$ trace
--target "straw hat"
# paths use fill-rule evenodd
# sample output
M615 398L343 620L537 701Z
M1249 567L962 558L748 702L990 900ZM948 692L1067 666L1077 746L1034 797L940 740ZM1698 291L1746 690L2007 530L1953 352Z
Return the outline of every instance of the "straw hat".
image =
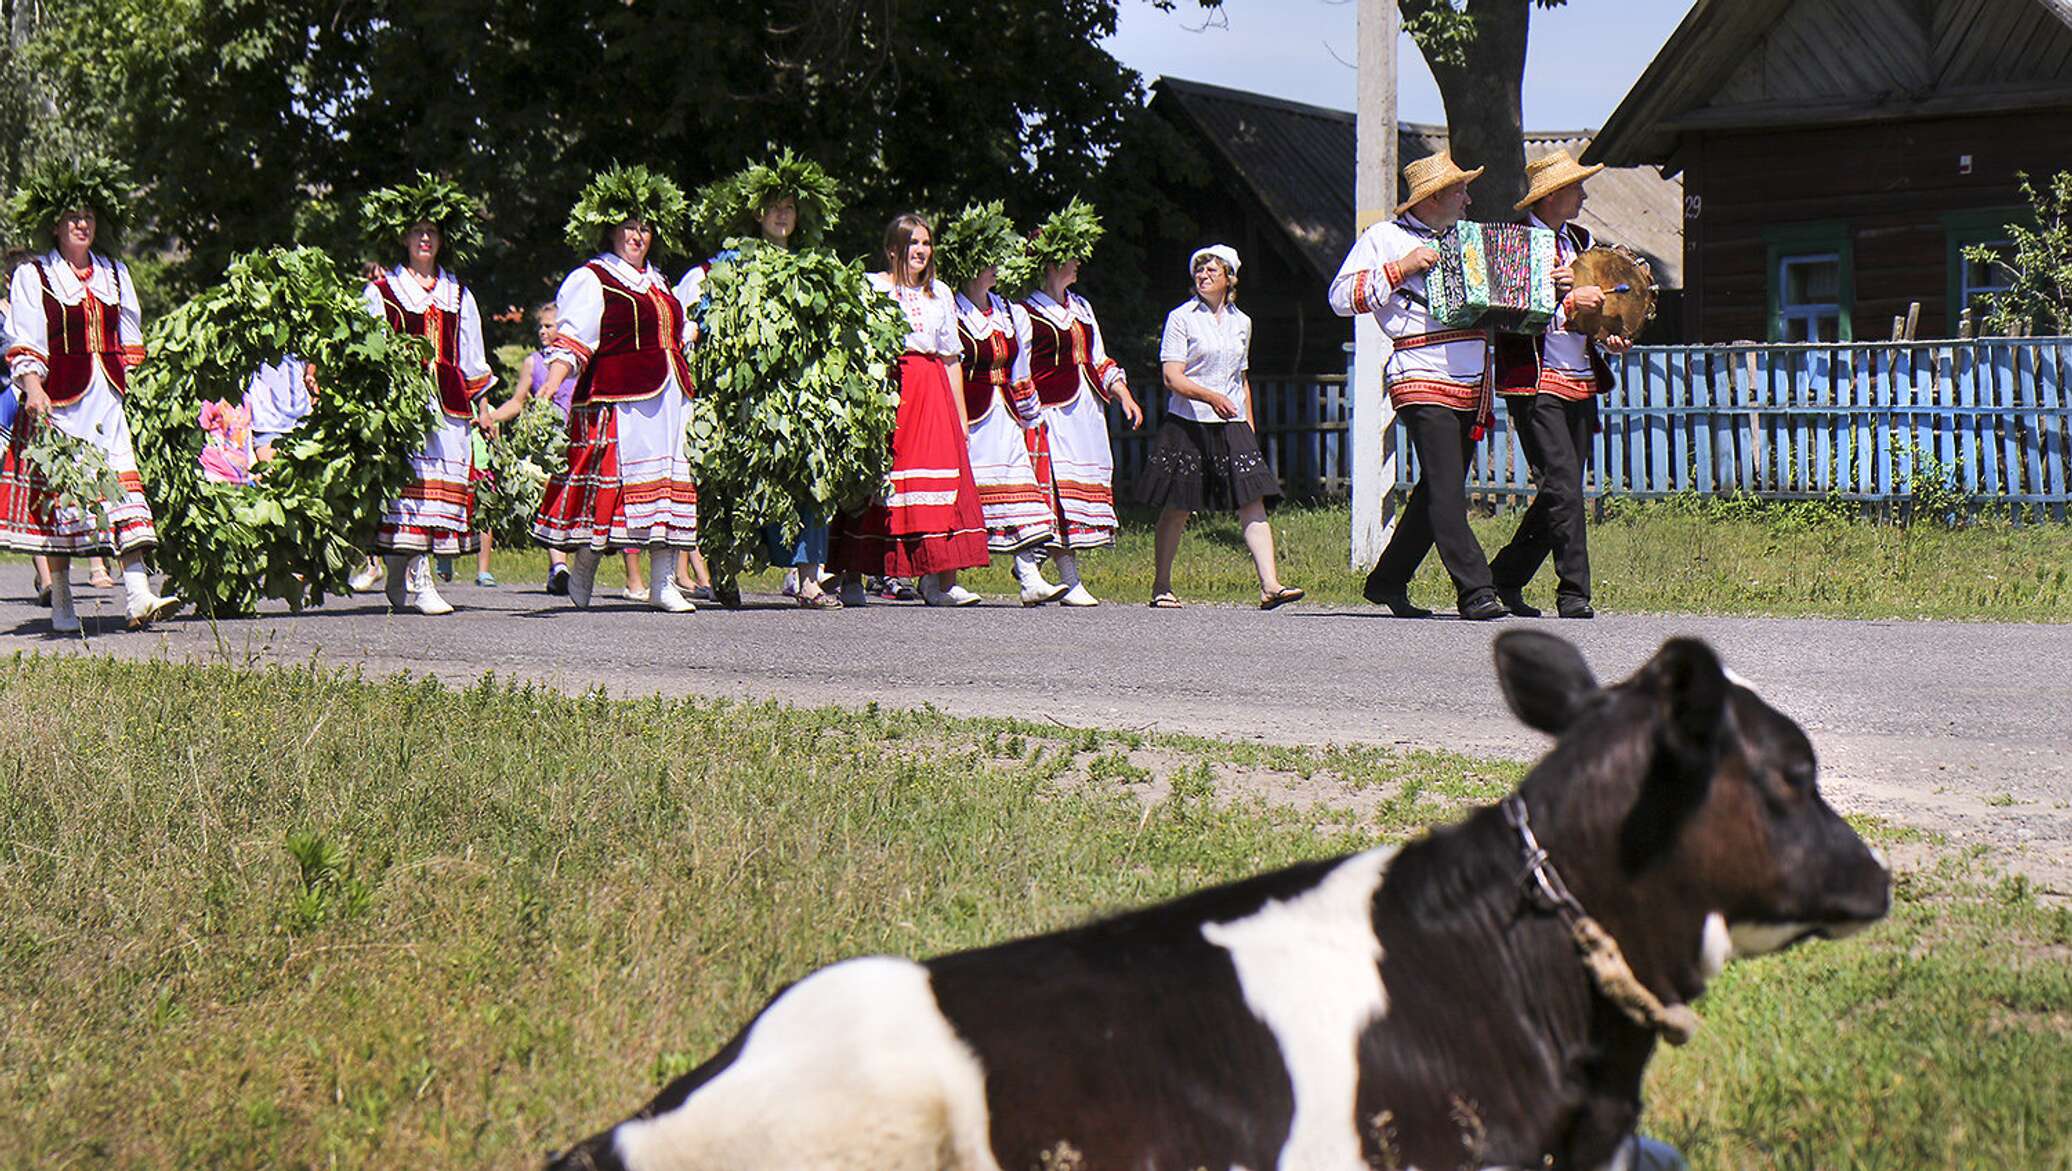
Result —
M1526 168L1528 189L1523 199L1514 205L1514 210L1523 211L1543 198L1567 186L1581 182L1605 169L1604 164L1585 166L1578 163L1564 148L1529 162Z
M1409 189L1408 196L1396 207L1396 214L1402 214L1421 201L1454 185L1469 182L1483 174L1485 167L1464 171L1455 164L1447 150L1413 161L1403 167L1402 172Z

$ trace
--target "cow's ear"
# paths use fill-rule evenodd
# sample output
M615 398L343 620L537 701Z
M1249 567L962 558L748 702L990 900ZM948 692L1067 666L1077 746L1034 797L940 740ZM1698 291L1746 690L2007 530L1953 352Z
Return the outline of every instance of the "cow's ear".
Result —
M1716 743L1724 723L1730 685L1718 656L1706 643L1695 639L1679 638L1666 642L1651 664L1660 680L1661 694L1669 714L1670 728L1681 746L1690 750L1708 750Z
M1495 640L1494 653L1499 680L1510 708L1526 725L1558 737L1563 734L1600 688L1578 649L1558 636L1532 631L1507 631Z

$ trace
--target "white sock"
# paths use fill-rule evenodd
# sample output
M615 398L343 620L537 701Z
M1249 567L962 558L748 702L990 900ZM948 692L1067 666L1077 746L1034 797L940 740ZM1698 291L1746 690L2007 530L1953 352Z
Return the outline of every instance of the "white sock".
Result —
M673 559L670 549L662 545L654 545L649 547L649 585L651 599L659 599L664 589L673 586Z
M141 565L123 567L122 577L127 597L132 604L137 604L152 596L148 575Z
M54 613L69 615L74 614L74 603L69 571L61 572L53 571L50 582L52 609Z

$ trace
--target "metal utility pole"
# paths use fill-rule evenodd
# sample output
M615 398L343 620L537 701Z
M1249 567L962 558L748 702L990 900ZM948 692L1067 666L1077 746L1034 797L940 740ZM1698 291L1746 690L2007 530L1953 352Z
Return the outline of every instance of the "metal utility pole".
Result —
M1350 561L1355 572L1366 572L1377 562L1394 522L1394 503L1390 496L1397 474L1393 410L1384 390L1382 372L1392 347L1370 313L1356 318L1352 371L1353 443ZM1358 0L1356 19L1357 53L1356 163L1356 235L1392 214L1397 192L1398 146L1396 53L1401 29L1397 0Z

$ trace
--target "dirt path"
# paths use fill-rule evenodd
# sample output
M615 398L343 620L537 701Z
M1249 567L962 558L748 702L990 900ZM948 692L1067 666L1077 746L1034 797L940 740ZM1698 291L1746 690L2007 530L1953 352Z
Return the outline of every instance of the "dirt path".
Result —
M531 586L488 590L462 585L447 590L462 611L447 619L388 616L379 600L344 599L300 616L279 613L215 625L189 617L139 635L115 631L87 643L91 653L238 663L328 661L382 675L400 671L468 681L487 671L579 689L601 686L617 695L708 693L812 704L929 704L953 712L1294 743L1381 743L1528 758L1545 745L1504 711L1489 665L1489 642L1506 624L1391 620L1368 608L1295 607L1271 614L1214 606L1162 612L1118 604L1084 612L991 605L956 612L893 604L823 615L753 598L749 610L670 618L618 600L585 614ZM1734 669L1807 727L1823 759L1823 786L1837 807L1932 830L1961 845L1977 844L2056 895L2072 896L2072 626L1610 616L1591 623L1540 621L1580 645L1602 679L1622 678L1673 634L1708 638ZM27 565L1 564L0 652L78 652L80 642L46 637L45 612L27 604Z

